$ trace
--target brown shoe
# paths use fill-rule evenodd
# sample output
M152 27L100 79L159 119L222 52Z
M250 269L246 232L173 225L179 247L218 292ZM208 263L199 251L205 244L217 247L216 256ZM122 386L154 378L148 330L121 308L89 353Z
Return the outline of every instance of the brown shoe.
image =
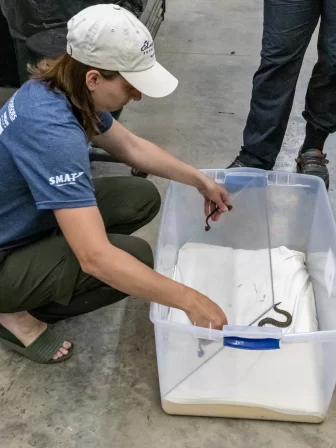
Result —
M320 177L325 183L327 189L329 189L329 173L326 165L330 162L326 158L327 155L322 153L322 151L315 149L311 149L302 153L300 151L296 160L297 166L297 173L312 175Z
M239 157L235 157L237 158L227 167L227 169L236 168L244 168L247 166L243 164L239 159Z

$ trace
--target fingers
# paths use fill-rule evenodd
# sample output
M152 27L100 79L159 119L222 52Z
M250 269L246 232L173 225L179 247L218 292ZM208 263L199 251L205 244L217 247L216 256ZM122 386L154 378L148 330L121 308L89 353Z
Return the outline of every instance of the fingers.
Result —
M219 209L217 213L212 216L212 220L217 222L220 217L220 214L228 211L232 208L230 202L229 193L221 186L213 180L208 179L207 186L203 189L199 190L205 199L204 206L204 210L205 216L209 216L210 213L214 211L216 207Z
M220 192L221 198L221 199L227 207L228 206L230 205L230 200L229 193L223 188L221 188L221 194Z
M207 216L211 213L210 208L211 201L209 199L205 199L204 206L204 212L205 216Z
M219 209L217 203L215 202L211 202L210 205L210 213L207 215L208 217L211 212L211 220L214 221L219 221L220 218L223 212ZM226 211L230 210L228 209L230 208L226 207Z
M229 211L231 206L228 192L224 189L222 187L218 186L218 190L216 195L212 198L213 202L215 202L217 206L222 213Z
M217 205L220 209L222 212L226 212L230 210L231 210L232 207L230 202L230 198L228 193L225 189L220 187L219 198L218 202L217 200Z
M205 205L205 214L207 217L211 215L211 220L213 221L217 221L219 220L221 215L223 212L220 210L215 202L207 201L206 202L210 204ZM226 209L229 210L229 208Z
M211 220L214 221L218 221L222 212L219 209L215 214L214 211L216 210L217 206L218 205L214 202L207 199L205 199L204 208L204 212L206 217L209 217L207 216L211 215Z
M219 190L218 195L217 197L213 199L213 202L219 210L218 211L218 212L213 215L212 218L213 221L218 221L220 218L221 214L230 211L232 208L232 204L231 206L229 195L227 191L223 188L219 186L218 185Z
M204 302L198 310L198 303L195 303L195 312L187 313L191 323L197 326L211 329L216 330L222 330L224 325L227 325L228 321L226 316L222 309L212 301L205 297L200 301Z
M218 212L216 211L217 207L217 204L213 202L211 202L210 207L210 212L214 214L212 216L211 218L213 222L215 217L219 212L218 210Z
M212 216L212 221L219 221L219 220L221 216L222 212L223 211L219 210Z
M220 212L223 213L228 211L229 210L227 205L223 202L221 195L219 195L218 199L216 201L217 207L218 207Z
M214 330L222 330L224 325L227 325L227 319L225 315L224 314L225 318L217 318L212 321L213 320L204 319L194 320L193 324L200 327L208 328Z
M216 315L212 321L211 322L211 327L212 329L221 330L223 329L223 326L228 324L227 318L223 311L222 313L221 311L220 315Z

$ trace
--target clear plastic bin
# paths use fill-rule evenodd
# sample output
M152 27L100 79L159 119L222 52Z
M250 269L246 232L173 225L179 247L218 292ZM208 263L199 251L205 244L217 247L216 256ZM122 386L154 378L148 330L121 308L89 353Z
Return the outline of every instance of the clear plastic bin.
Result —
M266 273L263 288L263 312L271 309L282 298L274 297L272 274L272 248L283 246L305 254L307 268L314 291L318 327L316 331L290 334L279 328L252 326L260 317L260 306L254 311L257 295L252 289L246 296L249 305L248 312L237 321L234 317L234 310L228 314L229 325L219 331L171 321L171 310L167 307L151 303L150 318L154 324L161 396L163 408L168 414L199 415L321 423L326 416L335 385L336 373L336 290L335 281L336 227L324 183L319 178L291 173L269 172L253 169L203 170L230 192L233 210L223 215L219 223L213 223L211 231L205 232L202 199L196 190L181 184L171 182L166 196L157 248L155 269L167 277L181 281L177 267L178 251L187 243L203 243L233 249L258 250ZM190 392L200 384L211 384L212 394L210 398L196 399L191 395L179 400L176 394L180 387L187 387ZM230 251L223 263L226 269L232 270L232 279L239 269ZM220 355L224 369L216 374L208 366ZM227 284L222 293L231 296L233 285ZM200 357L200 342L211 342L205 345ZM254 396L246 391L261 391Z

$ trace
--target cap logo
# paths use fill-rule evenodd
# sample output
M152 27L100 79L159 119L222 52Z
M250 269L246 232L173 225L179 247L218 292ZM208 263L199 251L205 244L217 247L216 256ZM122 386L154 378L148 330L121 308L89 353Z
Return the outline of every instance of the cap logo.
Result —
M151 43L147 40L146 40L143 45L141 49L141 50L145 56L146 55L150 54L152 58L154 51L154 44L152 41Z

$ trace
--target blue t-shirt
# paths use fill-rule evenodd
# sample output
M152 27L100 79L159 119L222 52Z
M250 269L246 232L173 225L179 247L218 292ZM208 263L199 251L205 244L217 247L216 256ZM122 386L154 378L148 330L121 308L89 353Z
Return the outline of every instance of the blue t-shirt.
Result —
M84 129L76 118L70 103L64 94L50 90L46 84L36 81L27 81L0 110L0 250L23 245L51 231L58 226L52 210L58 209L96 206L96 201L90 174L89 145ZM101 132L105 132L112 126L112 117L110 113L99 114Z

